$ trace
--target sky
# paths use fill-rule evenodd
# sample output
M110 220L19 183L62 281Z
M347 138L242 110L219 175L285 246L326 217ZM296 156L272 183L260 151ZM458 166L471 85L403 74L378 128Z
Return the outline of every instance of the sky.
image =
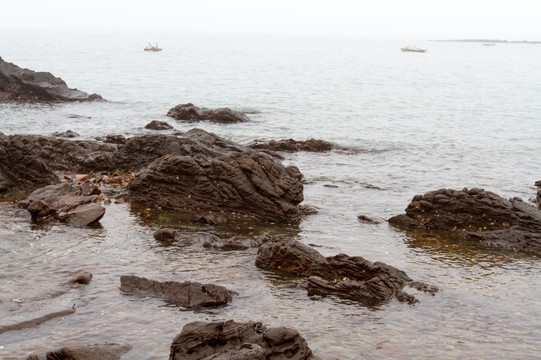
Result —
M469 39L541 40L541 0L488 1L484 0L337 0L330 1L312 0L155 0L151 1L126 0L0 0L0 30L89 30L146 32L264 34L289 34L357 37L366 38Z

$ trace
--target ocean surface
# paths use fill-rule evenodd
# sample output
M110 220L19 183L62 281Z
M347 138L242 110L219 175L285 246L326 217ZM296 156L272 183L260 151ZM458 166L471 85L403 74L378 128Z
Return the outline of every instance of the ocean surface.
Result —
M134 345L126 359L167 359L171 342L186 323L197 320L257 320L268 326L296 327L320 359L537 359L541 346L541 262L537 259L446 242L417 241L390 227L385 220L403 212L413 196L441 188L480 187L506 197L519 197L527 201L535 197L534 182L541 179L541 45L501 44L487 48L479 43L455 43L420 40L413 44L429 49L427 53L402 53L399 48L413 41L295 37L159 34L36 32L20 33L1 32L0 56L6 61L37 71L48 71L66 81L69 87L104 96L106 102L53 104L0 102L0 132L7 134L50 134L71 129L84 140L109 134L138 135L153 132L143 127L152 120L166 121L180 131L198 127L245 145L257 139L324 139L352 151L285 154L284 163L297 165L306 178L304 203L319 210L296 227L271 226L258 231L285 232L307 244L312 244L326 256L341 253L362 256L372 261L383 261L407 272L411 278L435 285L442 290L434 296L410 290L421 302L412 306L395 301L373 308L334 298L308 297L297 283L255 268L256 250L223 252L194 247L162 246L151 236L160 224L180 225L170 218L142 219L127 204L109 205L100 227L80 229L57 224L33 225L26 212L2 203L0 207L0 326L77 305L77 313L46 322L37 327L0 334L0 359L22 359L34 351L73 345L111 342ZM120 294L119 277L128 273L159 280L213 282L239 293L229 307L186 312L155 299L139 299ZM237 124L185 123L165 116L170 107L189 102L204 108L228 107L247 112L253 122ZM88 286L73 288L62 285L81 269L93 272L95 278ZM356 217L362 214L382 221L377 225L360 223ZM157 54L142 51L149 41L165 49Z

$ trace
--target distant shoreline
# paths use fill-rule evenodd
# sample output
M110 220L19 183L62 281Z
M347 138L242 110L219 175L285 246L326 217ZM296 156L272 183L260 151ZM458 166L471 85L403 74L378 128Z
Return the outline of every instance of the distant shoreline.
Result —
M431 40L429 41L446 42L464 42L495 43L510 43L529 44L541 44L541 41L529 41L525 40L519 41L512 41L496 39L452 39L450 40Z

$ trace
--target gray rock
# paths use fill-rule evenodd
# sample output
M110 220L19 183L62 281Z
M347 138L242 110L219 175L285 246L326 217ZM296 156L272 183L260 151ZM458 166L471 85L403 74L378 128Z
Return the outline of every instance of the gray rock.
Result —
M123 354L127 353L132 347L131 345L105 344L100 345L93 345L70 347L65 347L52 351L48 351L44 354L34 354L29 356L26 360L107 360L117 360L121 359Z
M222 286L211 284L204 284L186 281L181 283L173 281L160 282L136 276L121 276L121 285L120 289L123 293L141 296L150 296L157 297L166 301L185 308L203 307L225 305L232 301L232 292Z
M220 123L226 123L247 122L251 120L242 112L235 111L228 108L221 108L213 110L204 110L197 107L190 103L175 106L168 111L167 115L178 120L198 121L205 120Z
M305 340L296 330L284 327L274 328L268 328L257 322L238 323L232 320L227 321L207 322L193 322L185 325L182 331L173 341L170 352L169 360L234 360L262 359L285 360L303 360L311 358L312 353Z
M173 129L173 126L172 126L166 122L154 120L149 123L145 125L146 130L147 129L156 130L168 130Z

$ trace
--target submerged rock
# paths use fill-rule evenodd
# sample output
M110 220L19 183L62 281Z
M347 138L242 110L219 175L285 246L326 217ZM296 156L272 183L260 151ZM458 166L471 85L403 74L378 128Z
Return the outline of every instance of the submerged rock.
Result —
M188 281L180 283L175 281L170 281L160 282L136 276L121 276L121 285L120 290L125 293L141 296L152 296L157 297L179 306L187 308L225 305L232 301L232 292L222 286L211 284L204 284Z
M146 130L147 129L156 130L168 130L173 129L173 126L172 126L166 122L154 120L149 123L145 125Z
M131 345L105 344L100 345L93 345L69 347L65 347L52 351L48 351L44 354L34 354L29 356L26 360L89 360L93 359L108 360L117 360L121 359L123 354L127 353L132 347Z
M311 358L312 353L305 340L295 329L282 327L268 328L257 322L250 321L245 323L239 323L232 320L227 321L207 322L198 321L186 324L179 335L174 338L171 346L169 360L176 360L254 360L259 359L288 360L303 360Z
M168 244L174 243L187 246L196 244L208 248L218 249L223 251L244 250L251 248L257 248L265 242L270 240L270 237L266 236L256 237L231 236L227 237L223 236L219 236L211 232L205 231L197 231L185 229L181 230L177 230L166 228L157 230L154 234L154 238L158 241Z
M167 115L178 120L182 120L197 121L206 120L219 123L225 123L248 122L250 121L249 117L244 113L232 110L228 108L220 108L213 110L204 110L197 107L190 103L175 106L168 111Z
M324 140L316 139L312 138L304 141L299 141L291 139L277 140L271 140L267 142L262 141L258 140L253 143L248 145L251 148L259 150L269 150L273 151L294 152L302 151L313 152L327 152L333 149L334 145Z
M390 224L404 230L422 230L443 232L449 235L471 240L491 247L541 255L541 211L517 198L506 200L494 193L477 188L469 189L465 188L461 191L450 189L443 189L428 192L423 195L416 195L406 209L406 213L389 219Z
M285 223L299 223L302 213L299 205L303 200L302 175L296 167L292 166L285 167L273 158L267 155L244 147L198 129L186 132L185 136L167 144L160 142L161 146L175 146L176 151L160 158L138 172L128 187L130 200L135 203L192 214L199 217L212 213L216 213L232 221L246 220L267 221ZM138 154L139 157L148 158L144 152ZM149 151L157 151L155 147Z
M329 257L325 257L314 249L297 241L271 241L263 244L259 249L255 265L260 268L294 276L309 277L307 287L309 295L334 295L359 301L370 305L388 301L394 298L410 303L418 302L415 297L404 292L403 287L408 286L433 294L437 291L435 287L418 282L414 282L406 273L392 266L379 262L373 263L359 256L354 257L343 254Z
M57 132L53 133L53 136L57 137L70 138L74 138L79 136L79 134L71 130L68 130L64 132Z
M67 183L60 183L62 184L49 185L33 192L23 201L19 202L19 206L28 210L34 219L41 219L53 215L59 220L74 226L86 226L100 220L103 216L105 212L105 208L95 203L98 199L98 195L84 196L82 185L78 185Z
M75 89L70 89L64 81L48 72L37 72L27 69L21 68L14 64L7 62L0 58L0 101L12 100L25 101L79 101L102 100L102 97L96 94L88 94L82 91Z

